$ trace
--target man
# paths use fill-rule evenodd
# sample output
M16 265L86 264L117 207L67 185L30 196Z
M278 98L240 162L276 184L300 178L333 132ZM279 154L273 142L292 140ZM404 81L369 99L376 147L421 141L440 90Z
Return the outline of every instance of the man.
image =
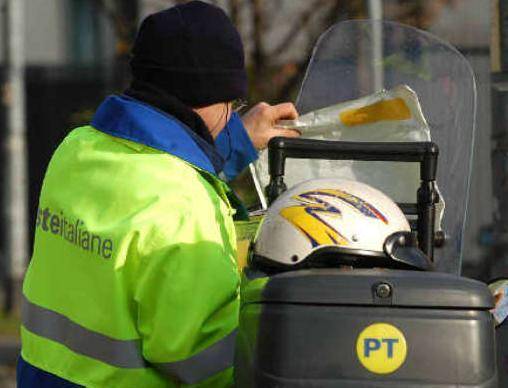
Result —
M22 352L18 368L19 387L173 387L187 385L220 387L232 385L232 361L239 302L239 276L235 261L236 243L232 216L241 209L233 209L234 195L219 176L231 178L257 157L256 148L261 150L274 135L296 136L295 132L274 130L276 120L297 118L294 106L288 103L275 106L261 103L246 114L242 122L232 110L232 102L246 94L246 78L242 44L238 33L224 13L216 7L195 1L150 16L143 22L134 46L132 63L133 83L124 95L108 97L98 109L90 126L74 129L62 142L51 159L41 191L33 256L23 285Z

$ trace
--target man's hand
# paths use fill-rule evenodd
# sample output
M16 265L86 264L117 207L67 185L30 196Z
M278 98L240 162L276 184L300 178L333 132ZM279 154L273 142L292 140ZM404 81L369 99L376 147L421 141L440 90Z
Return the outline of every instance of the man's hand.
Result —
M266 148L270 139L277 136L290 137L297 137L301 134L296 130L275 128L275 125L278 120L293 120L298 117L298 113L292 103L284 103L272 106L264 102L260 102L247 112L242 118L243 123L247 131L250 138L256 149L261 150Z

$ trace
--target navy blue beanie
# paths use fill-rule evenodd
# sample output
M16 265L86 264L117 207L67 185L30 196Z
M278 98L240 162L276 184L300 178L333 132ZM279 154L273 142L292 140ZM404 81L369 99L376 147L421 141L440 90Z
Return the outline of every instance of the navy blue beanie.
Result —
M243 46L239 33L223 10L218 7L199 1L191 1L148 16L142 23L134 45L131 66L134 79L152 84L177 98L187 105L193 107L200 107L245 97L247 89L247 77L245 67Z

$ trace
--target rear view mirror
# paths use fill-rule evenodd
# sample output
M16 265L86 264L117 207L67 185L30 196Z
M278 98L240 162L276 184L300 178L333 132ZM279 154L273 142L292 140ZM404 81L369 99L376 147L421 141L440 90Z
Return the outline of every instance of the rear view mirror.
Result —
M491 311L494 317L496 326L501 325L506 319L508 315L508 278L499 278L493 280L489 282L488 286L492 293L495 299L495 307Z

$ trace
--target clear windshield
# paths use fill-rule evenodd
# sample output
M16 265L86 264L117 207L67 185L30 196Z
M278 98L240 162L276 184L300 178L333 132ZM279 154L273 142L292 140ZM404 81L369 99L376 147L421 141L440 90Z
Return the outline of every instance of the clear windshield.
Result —
M443 248L436 249L435 256L438 270L459 274L462 251L462 244L468 195L475 118L476 100L475 83L472 69L464 57L451 45L426 32L394 22L362 20L340 22L323 34L317 43L311 59L296 104L301 115L377 93L383 95L382 89L398 91L402 87L414 91L426 125L415 131L415 126L396 130L386 124L336 129L329 127L324 131L303 133L307 137L353 141L419 141L431 138L440 148L438 172L438 186L446 206L441 225L449 239ZM418 171L416 166L376 162L324 162L293 160L288 161L286 171L287 183L291 185L305 179L348 175L377 187L385 192L398 202L415 202L418 183ZM266 184L266 157L258 166L263 184Z

